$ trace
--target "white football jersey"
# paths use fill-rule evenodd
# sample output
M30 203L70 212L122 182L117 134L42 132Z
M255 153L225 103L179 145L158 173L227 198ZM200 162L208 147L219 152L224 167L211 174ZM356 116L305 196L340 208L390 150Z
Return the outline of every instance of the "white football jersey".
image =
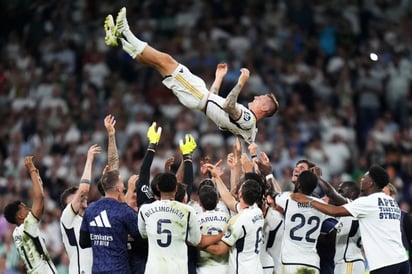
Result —
M260 258L260 252L263 242L263 230L264 218L261 210L255 203L254 205L244 209L230 219L227 232L222 239L222 241L231 247L229 253L229 273L245 274L254 273L263 273Z
M335 263L353 262L358 260L365 261L361 249L361 237L359 227L359 222L351 216L345 217L340 217L335 227L336 231L336 242L335 259Z
M229 214L220 210L208 210L198 214L198 219L202 234L207 235L215 235L220 233L226 230L228 223L230 217ZM228 254L223 256L217 256L201 250L198 262L197 273L203 273L224 274L228 273Z
M396 201L382 192L378 192L367 196L360 197L352 202L343 205L353 217L358 220L364 249L368 264L370 270L378 269L386 266L403 262L408 259L402 243L400 224L401 212Z
M276 204L284 209L284 230L281 254L282 264L287 265L299 265L311 267L319 269L320 260L316 249L316 245L323 221L325 220L327 216L319 211L313 208L307 203L298 203L290 198L290 192L285 192L280 194L276 198ZM315 201L323 202L322 200L312 197Z
M197 245L201 239L201 232L195 210L191 207L185 204L172 200L160 200L149 204L145 204L140 207L138 218L138 225L139 231L143 238L148 238L149 250L145 273L188 273L188 263L187 242Z
M28 215L25 219L24 223L16 227L13 233L13 240L20 257L21 258L26 269L28 274L42 274L57 273L56 267L54 265L49 255L45 244L44 239L40 238L39 231L39 224L40 222L30 211Z
M92 272L92 265L93 259L92 248L81 248L79 243L80 227L83 219L79 214L75 213L70 203L69 203L63 211L60 220L60 224L62 239L64 246L69 258L69 273L73 273L88 274Z
M181 103L181 104L190 109L204 110L208 118L214 122L220 129L229 131L236 136L241 136L248 144L255 140L257 132L256 122L256 118L252 111L241 104L236 103L236 107L241 110L241 115L239 119L234 121L230 118L228 113L224 111L223 107L225 99L216 94L209 92L204 81L196 75L192 74L186 66L179 64L170 77L167 77L161 82L173 92Z
M270 256L273 261L274 271L275 274L282 274L281 251L282 241L284 230L284 219L282 214L278 211L272 208L268 208L265 218L264 229L264 237L265 241L264 245L264 249ZM266 265L262 262L263 268Z

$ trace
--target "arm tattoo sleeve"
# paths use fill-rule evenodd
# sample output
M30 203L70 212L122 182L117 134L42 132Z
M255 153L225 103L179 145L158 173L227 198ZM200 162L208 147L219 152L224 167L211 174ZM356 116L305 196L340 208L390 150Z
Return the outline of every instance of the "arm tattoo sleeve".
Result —
M118 170L119 168L119 157L117 148L116 143L115 136L114 134L108 136L108 160L109 170Z
M235 85L235 86L227 96L225 102L223 106L224 109L234 121L239 119L241 114L241 110L237 108L236 109L236 104L238 97L239 94L243 86L239 83Z

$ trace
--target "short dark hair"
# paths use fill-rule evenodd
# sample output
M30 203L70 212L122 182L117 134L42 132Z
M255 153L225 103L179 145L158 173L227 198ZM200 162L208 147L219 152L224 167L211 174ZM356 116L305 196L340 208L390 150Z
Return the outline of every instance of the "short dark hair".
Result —
M6 206L4 209L4 215L7 221L12 224L17 224L17 214L20 208L20 205L23 203L19 200L17 200L15 201L10 203L6 205Z
M346 198L349 198L353 200L360 196L360 189L359 184L353 181L345 181L341 183L341 187L347 187L348 189L348 197Z
M156 184L159 191L168 193L172 192L176 190L177 183L177 179L174 173L159 173L154 177L153 182L154 183Z
M118 170L112 170L108 171L104 174L103 174L101 182L102 182L102 187L105 193L106 192L115 187L119 179L119 176L120 174Z
M314 163L306 159L302 159L298 161L295 166L297 166L301 163L306 163L308 165L309 169L316 166Z
M186 185L182 183L178 182L177 185L177 190L175 194L175 200L181 202L183 202L184 198L187 193L187 185Z
M255 180L251 179L247 179L241 186L240 190L243 197L244 202L248 204L248 205L252 205L255 203L259 203L262 199L262 192L261 185Z
M211 186L207 185L204 185L199 191L199 200L202 206L205 210L212 210L216 208L218 201L218 194L215 188Z
M235 189L235 193L238 193L243 182L244 182L247 180L254 180L258 182L261 187L261 191L262 199L266 188L266 180L263 176L263 175L258 174L255 172L246 172L246 174L245 172L241 178L240 183L241 184L237 184ZM263 200L260 201L258 203L260 207L261 202L263 202Z
M369 175L369 176L378 187L381 188L385 187L389 182L389 176L387 172L384 168L376 164L371 166L366 174Z
M65 208L67 205L66 201L69 196L75 194L77 192L78 188L77 186L73 186L64 190L62 194L60 196L60 204L62 208Z
M299 175L297 181L303 194L309 195L313 192L317 185L318 179L316 175L312 172L308 170L303 170Z
M211 178L204 178L204 179L200 181L197 191L199 193L202 187L203 188L204 186L208 186L215 187L215 184Z

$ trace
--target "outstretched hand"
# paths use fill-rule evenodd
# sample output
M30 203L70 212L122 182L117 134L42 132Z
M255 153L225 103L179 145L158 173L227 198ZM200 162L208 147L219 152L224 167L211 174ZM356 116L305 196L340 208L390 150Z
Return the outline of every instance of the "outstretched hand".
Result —
M89 149L87 154L87 158L92 159L93 159L95 154L97 154L101 152L101 147L99 145L95 144L93 144Z
M260 152L260 159L256 159L255 163L256 163L261 174L265 176L271 174L273 172L271 163L269 158L265 152Z
M241 71L241 75L239 76L238 83L241 84L242 88L245 85L248 80L250 76L250 73L248 69L246 68L241 68L240 71Z
M221 168L222 160L219 160L216 164L212 165L214 164L208 163L204 164L204 165L214 178L219 177L221 177L224 173L224 168Z
M110 114L106 116L104 120L104 124L106 128L108 134L110 135L114 135L115 133L115 127L116 121L114 116Z
M215 76L217 78L225 78L223 77L227 74L228 68L228 67L226 63L221 63L219 64L218 64L216 69Z
M157 127L157 130L156 127L156 122L153 122L151 126L149 128L147 134L148 139L150 144L158 144L159 141L161 136L162 131L162 127Z
M36 168L33 162L33 156L27 156L25 157L24 158L24 163L26 167L29 171L35 170Z
M196 142L194 138L191 134L186 134L185 137L185 142L183 142L182 138L179 142L179 146L181 151L183 155L190 155L193 153L197 146Z

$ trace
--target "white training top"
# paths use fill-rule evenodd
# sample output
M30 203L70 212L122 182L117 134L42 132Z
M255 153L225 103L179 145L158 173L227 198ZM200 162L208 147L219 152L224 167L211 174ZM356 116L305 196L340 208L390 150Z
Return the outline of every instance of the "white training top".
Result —
M226 230L228 223L230 217L228 213L220 210L208 210L198 214L198 219L202 234L207 235L216 235ZM228 273L228 254L221 256L217 256L201 250L198 262L197 273L204 273L223 274Z
M364 261L364 259L361 248L361 238L359 226L359 222L351 216L344 217L340 217L335 227L336 231L336 236L335 255L334 260L336 265L337 264L358 261Z
M30 211L28 215L25 219L24 223L16 227L13 233L13 240L17 250L23 262L28 274L42 274L57 273L56 267L54 265L49 255L45 244L44 239L40 238L39 232L39 226L40 222Z
M360 231L363 245L370 270L378 269L387 266L403 262L408 259L402 244L401 235L401 229L400 224L401 212L396 201L382 192L377 192L364 197L360 197L350 203L343 205L349 212L352 216L359 220Z
M80 227L83 219L79 214L75 213L70 203L65 207L62 213L60 220L60 227L62 236L62 240L70 261L69 266L69 273L74 274L87 274L92 273L92 265L93 259L92 248L81 248L79 243Z
M159 200L152 203L141 205L138 216L138 225L139 231L143 238L148 238L149 250L145 273L188 273L188 263L187 242L197 245L201 240L201 232L195 210L191 207L185 204L172 200Z
M260 259L260 252L263 242L263 230L264 218L261 210L255 203L254 205L244 209L230 219L227 232L222 239L222 241L231 247L229 253L229 273L245 274L254 273L258 274L262 272L262 265Z
M283 264L308 266L320 269L319 268L320 259L316 249L317 240L321 230L322 223L326 218L327 216L309 205L309 203L298 203L290 198L291 192L283 192L276 196L276 204L284 209L285 228L283 238L281 256ZM323 201L314 197L310 197L315 200L323 203Z
M236 136L241 136L246 142L251 143L255 140L257 132L255 115L246 107L241 104L236 103L236 107L241 110L241 116L237 121L231 120L227 112L223 111L223 106L225 99L216 94L209 92L204 81L199 77L191 73L187 67L181 64L180 63L171 76L164 78L165 79L161 82L172 91L178 99L182 105L190 109L201 110L205 110L206 115L222 130L226 130L229 131Z

